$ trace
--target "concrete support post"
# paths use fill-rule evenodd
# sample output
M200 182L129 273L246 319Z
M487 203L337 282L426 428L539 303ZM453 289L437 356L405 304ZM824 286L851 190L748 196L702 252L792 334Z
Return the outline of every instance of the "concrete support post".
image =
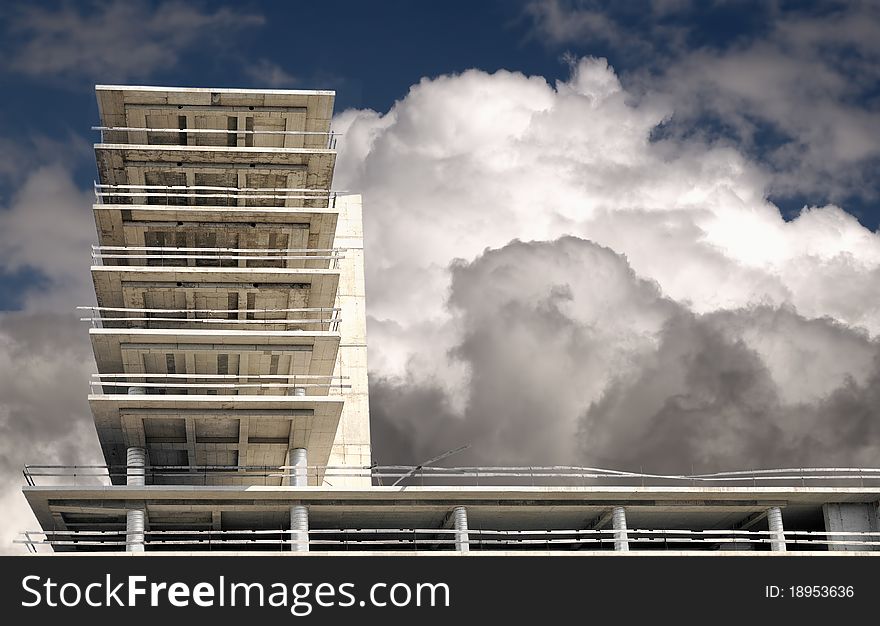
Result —
M309 527L308 510L307 506L300 504L293 504L290 509L291 547L292 551L299 552L309 552Z
M629 546L625 510L624 508L619 506L612 509L612 524L614 539L614 549L617 551L629 551Z
M453 527L454 525L455 548L460 552L469 552L469 543L467 509L463 506L457 506L452 510Z
M767 517L770 534L770 545L771 551L786 551L786 544L781 509L778 507L771 507L768 511Z
M290 485L299 487L302 486L308 486L308 457L306 448L294 448L290 450L288 457L288 464L291 468L290 471Z
M144 552L144 542L145 520L146 514L144 509L133 509L126 512L126 552ZM127 449L126 460L126 467L127 486L145 486L146 449L139 447L132 447Z
M132 486L145 486L145 480L146 450L141 447L128 447L126 457L126 469L127 485Z

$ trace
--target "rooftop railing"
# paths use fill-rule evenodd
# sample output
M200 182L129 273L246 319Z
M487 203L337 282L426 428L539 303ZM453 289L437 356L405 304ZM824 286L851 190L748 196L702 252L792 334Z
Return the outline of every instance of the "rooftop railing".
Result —
M747 487L758 488L839 487L880 488L880 468L803 468L773 469L686 475L640 473L577 466L515 467L431 467L416 465L324 465L309 467L308 474L312 480L338 478L369 478L374 486L447 486L462 485L484 487L592 487L611 486L634 487ZM235 476L247 471L255 476L275 479L289 475L293 468L289 466L163 466L146 466L146 477L181 476L182 472L202 473L216 477L224 475ZM23 471L28 484L41 477L76 480L100 478L108 481L115 476L124 476L128 468L124 466L93 465L85 466L55 465L26 465ZM151 378L150 374L93 375L97 378L130 377ZM166 377L193 377L185 373ZM123 385L144 386L140 383L117 383Z

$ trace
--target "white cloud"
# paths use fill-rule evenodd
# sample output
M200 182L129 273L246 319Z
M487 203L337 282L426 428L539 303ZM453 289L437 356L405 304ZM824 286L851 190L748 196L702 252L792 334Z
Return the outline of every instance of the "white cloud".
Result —
M676 112L669 133L716 135L719 127L742 148L762 157L772 177L771 191L779 195L829 198L834 201L858 196L876 201L877 191L874 173L880 156L880 113L876 106L876 86L880 73L880 10L875 2L823 3L809 8L768 3L749 8L758 12L759 26L738 36L707 41L700 33L699 11L691 11L688 3L653 2L653 15L679 11L684 17L676 22L651 19L652 12L635 13L587 1L536 0L525 5L535 36L554 48L572 46L578 50L609 49L635 69L624 80L638 93L664 94Z
M812 207L788 223L766 198L770 175L734 149L692 139L651 142L652 132L673 114L659 99L632 99L604 60L584 59L574 67L571 79L553 86L538 78L507 72L471 72L421 81L386 114L348 110L335 118L336 129L345 133L336 186L364 192L369 329L374 412L385 436L412 444L422 425L434 444L457 432L484 438L485 459L517 452L553 462L552 454L576 442L577 425L585 420L611 432L623 406L634 411L633 433L664 420L678 428L701 454L732 444L725 461L757 462L771 457L797 458L811 450L841 460L851 439L832 438L817 448L797 427L789 440L777 433L797 417L796 406L825 433L832 433L819 408L848 392L863 402L877 354L876 337L880 331L880 238L836 206ZM475 259L488 248L504 248L512 239L553 240L566 235L583 237L626 257L626 271L583 253L563 254L553 262L511 262L470 277L472 297L461 300L454 267L486 266ZM553 287L573 296L563 307L562 323L591 329L586 345L582 335L554 335L533 318L511 327L506 316L548 298ZM542 420L541 443L499 433L528 433L523 416L497 397L521 397L517 390L527 390L543 399ZM716 410L730 421L707 430L683 430L681 409L662 408L679 395L706 416ZM641 410L613 399L623 390L634 395L632 381L647 380L656 365L670 374L652 388ZM714 349L726 357L704 383L691 380ZM647 300L623 278L629 269L657 286ZM750 381L730 391L730 401L710 400L725 387L729 371ZM750 429L769 438L752 454ZM625 437L615 441L657 456ZM574 339L589 355L569 354ZM482 350L473 348L475 335L483 338ZM836 403L827 415L843 415ZM440 425L425 426L435 414Z

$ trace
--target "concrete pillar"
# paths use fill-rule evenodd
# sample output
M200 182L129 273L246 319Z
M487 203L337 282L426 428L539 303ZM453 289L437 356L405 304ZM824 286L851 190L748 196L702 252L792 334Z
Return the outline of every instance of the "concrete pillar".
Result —
M469 543L467 509L463 506L456 506L452 512L452 517L454 529L455 547L459 552L469 552Z
M771 507L768 511L767 517L770 534L770 545L771 551L786 551L786 545L783 524L781 509L778 507Z
M290 486L308 486L308 460L306 448L292 448L288 455L288 466L290 466Z
M876 503L827 503L822 506L826 532L831 533L835 531L847 533L877 533L872 535L830 534L826 536L829 541L842 542L848 543L829 544L828 549L834 551L876 551L879 546L867 545L858 545L862 542L875 541L880 540L880 510Z
M291 547L292 551L299 552L309 552L309 536L308 532L309 526L308 513L308 509L305 505L299 504L293 504L290 509Z
M127 511L126 516L126 552L144 552L145 509L132 509Z
M126 469L127 485L132 486L145 486L146 449L141 447L128 447L126 457Z
M145 509L129 509L126 514L126 552L144 552ZM126 466L127 486L145 486L146 449L139 447L131 447L127 449Z
M614 533L614 549L617 551L629 551L628 534L626 521L625 508L617 506L612 509L612 526Z

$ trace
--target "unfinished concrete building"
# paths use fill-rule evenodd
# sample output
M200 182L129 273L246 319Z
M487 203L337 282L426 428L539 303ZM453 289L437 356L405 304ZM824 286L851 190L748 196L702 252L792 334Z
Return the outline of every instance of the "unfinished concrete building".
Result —
M774 555L788 551L873 550L880 544L880 473L876 470L787 470L691 476L660 476L576 467L520 468L378 467L372 463L368 403L363 242L360 196L332 192L337 139L330 127L335 93L322 91L97 86L101 142L95 145L98 175L94 212L97 234L92 271L98 306L84 308L97 366L89 400L106 465L95 467L26 466L24 492L42 528L23 532L21 541L34 551L144 553L216 550L278 553L369 551L388 553L577 551L581 555L600 550L751 551Z

